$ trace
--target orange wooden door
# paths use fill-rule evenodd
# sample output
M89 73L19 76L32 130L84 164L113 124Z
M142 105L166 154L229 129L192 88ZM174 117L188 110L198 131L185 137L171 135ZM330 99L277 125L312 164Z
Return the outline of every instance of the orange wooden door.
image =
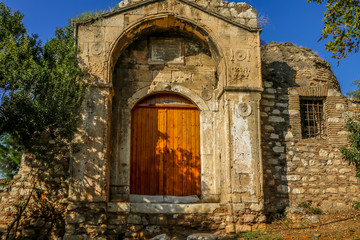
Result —
M131 137L130 194L153 195L185 196L192 195L200 195L201 191L200 176L200 149L199 110L191 102L176 95L163 94L154 96L144 100L132 109Z

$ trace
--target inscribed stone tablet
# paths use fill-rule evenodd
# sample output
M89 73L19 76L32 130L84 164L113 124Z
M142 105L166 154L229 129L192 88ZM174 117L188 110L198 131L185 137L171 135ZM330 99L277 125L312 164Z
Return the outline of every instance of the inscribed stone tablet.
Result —
M169 63L183 63L184 60L183 55L182 47L182 43L180 39L152 39L151 44L151 60L152 62Z

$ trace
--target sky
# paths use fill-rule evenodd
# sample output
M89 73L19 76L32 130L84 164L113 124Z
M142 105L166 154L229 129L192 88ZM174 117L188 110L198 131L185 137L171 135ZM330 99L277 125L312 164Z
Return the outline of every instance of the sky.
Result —
M355 86L351 83L355 80L360 79L360 53L354 54L342 60L338 64L336 59L331 59L331 53L325 50L326 41L317 42L320 37L323 26L323 14L325 10L325 5L318 5L315 3L308 3L307 0L247 0L246 2L254 7L258 12L259 17L267 19L267 21L262 28L261 39L266 42L291 42L298 46L308 47L331 64L332 69L340 83L343 95L355 89ZM18 10L24 14L23 22L30 33L38 34L43 43L54 35L56 27L62 27L68 24L69 19L75 17L84 12L100 10L108 10L117 4L120 0L64 0L60 1L48 0L4 0L5 4L12 9Z

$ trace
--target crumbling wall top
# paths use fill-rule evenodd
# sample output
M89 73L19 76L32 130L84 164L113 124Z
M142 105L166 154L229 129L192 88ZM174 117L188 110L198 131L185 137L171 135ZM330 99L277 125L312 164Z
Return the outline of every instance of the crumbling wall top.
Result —
M223 0L177 0L183 2L190 4L195 4L210 12L216 13L233 21L242 24L251 28L257 28L257 11L250 5L244 2L240 2L238 3L234 2L230 2ZM119 3L119 7L122 8L138 3L146 1L147 0L124 0Z
M332 71L329 63L320 57L314 52L308 48L296 46L292 43L278 43L272 42L266 45L261 48L262 69L263 79L266 81L270 81L278 85L291 87L314 86L325 86L336 89L340 92L340 86L335 76Z

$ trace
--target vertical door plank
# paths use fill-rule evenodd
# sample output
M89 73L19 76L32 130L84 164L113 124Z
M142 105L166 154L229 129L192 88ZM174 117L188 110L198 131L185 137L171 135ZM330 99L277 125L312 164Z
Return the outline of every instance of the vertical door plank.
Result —
M136 170L136 138L135 136L136 132L135 130L137 126L136 121L137 120L136 113L136 109L132 109L134 110L131 113L131 123L132 121L131 128L131 144L130 149L131 147L130 164L130 193L134 193L136 192L135 188Z
M200 117L199 110L194 110L195 114L195 133L196 137L195 141L196 145L195 166L195 174L196 190L194 194L199 195L201 194L201 163L200 158L201 160L200 151Z
M158 139L158 146L157 151L159 162L158 170L159 184L159 189L158 194L163 195L164 193L164 170L163 172L164 166L164 157L166 144L165 135L166 132L165 111L164 109L159 109L158 112Z
M137 115L137 126L138 128L136 129L137 133L137 139L138 139L136 148L135 148L137 153L135 154L137 155L136 160L136 177L135 181L136 187L135 186L137 195L138 194L141 194L141 162L142 156L141 151L139 151L142 147L142 136L141 138L142 132L142 116L143 111L140 110L142 109L136 109L139 111Z
M181 147L182 142L182 138L181 133L182 133L181 114L181 109L174 109L174 148L175 152L174 157L175 155L174 164L174 195L177 196L182 196L182 145Z
M196 146L196 142L195 137L196 139L195 126L195 115L194 110L191 110L191 126L190 124L191 130L191 144L192 148L191 153L191 180L192 178L191 186L192 184L191 190L191 194L194 194L196 186L196 181L195 174L196 176L195 170L196 172L195 168L196 162L195 164Z
M192 150L191 131L191 110L187 110L187 138L188 142L187 163L187 190L186 194L189 195L191 195L191 188L192 186L191 181L192 183L191 173L192 169L191 168Z
M146 145L145 127L146 109L141 109L140 120L139 118L140 124L140 132L139 137L141 140L141 147L142 148L138 149L139 155L138 166L139 164L139 172L140 172L137 180L138 182L139 195L140 194L145 194L143 193L144 189L144 185L142 184L144 180L144 170L145 172L144 165L145 159L144 159L146 156L144 149Z
M173 109L168 109L167 112L167 121L168 147L167 151L169 152L167 160L167 169L165 169L167 176L166 180L167 184L166 195L173 195L174 193L173 189L174 183L174 174L173 176L174 170L174 120L174 114Z
M188 144L188 126L187 121L188 123L187 115L187 111L189 110L183 109L182 108L183 124L183 132L182 136L183 140L183 144L184 152L183 151L184 163L183 161L184 166L183 175L184 175L183 180L183 194L186 195L187 195L187 191L188 175L189 170L188 169L188 151L189 153Z
M182 137L183 130L182 111L182 109L177 109L177 111L176 111L178 116L176 124L178 126L178 130L176 134L177 134L178 142L177 152L178 156L177 161L178 165L177 176L178 174L177 187L177 196L183 196L183 174L184 170L183 157L183 150L184 152L183 145L183 135Z
M177 123L177 113L176 109L172 109L173 117L173 195L177 195L177 173L178 169L177 162L177 146L178 142L177 135L177 129L178 127L176 123Z
M149 147L149 165L148 169L149 173L149 183L148 181L149 186L149 190L148 195L152 195L156 194L155 183L156 185L155 172L156 165L155 161L156 137L156 132L154 131L155 127L156 129L155 124L157 120L156 117L156 109L154 108L149 108L150 111L149 116L149 138L150 142Z

